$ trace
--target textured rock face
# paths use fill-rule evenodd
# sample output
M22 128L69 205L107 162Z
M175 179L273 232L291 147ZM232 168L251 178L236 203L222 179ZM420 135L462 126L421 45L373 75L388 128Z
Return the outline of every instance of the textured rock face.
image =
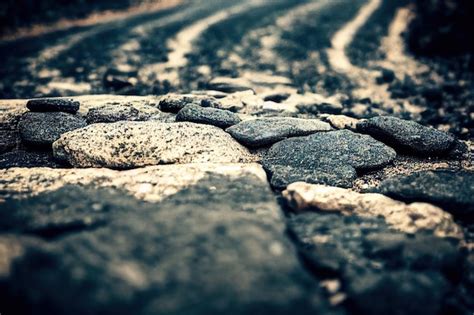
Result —
M382 181L377 189L378 192L385 194L393 198L409 202L420 201L428 202L439 206L455 215L466 216L472 218L474 214L474 172L460 171L459 172L438 170L436 171L427 171L419 172L406 176L398 176Z
M11 130L0 130L0 153L3 153L8 151L16 147L20 141L19 133L17 131Z
M53 148L55 157L67 161L75 167L100 167L127 168L150 165L180 163L196 163L211 162L220 163L249 162L253 158L247 149L239 144L229 135L217 127L191 123L127 122L119 122L111 124L95 124L74 132L67 133L54 143Z
M0 155L0 168L25 167L60 167L63 166L57 162L53 157L51 153L43 152L13 151L15 152L10 152Z
M327 131L331 130L330 124L314 119L308 119L273 117L275 118L264 118L245 121L231 127L226 130L228 132L241 143L250 147L259 147L266 146L290 137L303 136L311 134L320 131Z
M28 101L26 105L29 110L36 112L65 112L74 114L78 111L80 107L80 103L71 99L34 99L29 101Z
M314 273L326 278L337 279L346 285L333 295L345 301L349 312L355 314L438 314L450 303L448 298L455 290L462 272L460 268L463 259L457 248L457 242L446 238L440 238L426 234L407 235L389 228L382 218L373 218L356 216L342 216L338 214L304 213L291 217L289 227L290 232L299 244L301 259Z
M439 131L433 128L423 126L415 122L400 119L395 117L382 116L372 118L357 124L357 129L362 132L370 134L371 136L392 146L398 150L407 151L424 156L441 155L446 154L457 140L452 136L445 132Z
M356 170L376 169L389 163L395 158L396 154L394 150L366 135L357 134L347 130L342 130L333 132L317 133L309 136L287 139L273 145L263 158L262 163L264 167L272 175L271 184L278 188L283 188L292 182L301 181L339 186L349 186L357 175Z
M263 183L267 184L266 173L259 164L252 163L246 164L221 164L211 163L181 164L152 166L126 171L116 171L104 168L98 169L61 169L39 168L16 168L4 170L0 170L0 175L2 179L0 183L0 198L23 198L40 193L55 190L67 185L77 185L81 186L90 185L97 187L114 187L124 191L138 199L153 202L159 201L166 197L174 194L187 187L194 185L207 174L215 174L226 177L232 180L242 177L256 177Z
M58 139L63 134L69 131L84 127L86 126L86 122L81 118L68 113L58 112L45 113L37 112L28 112L24 114L19 122L19 129L22 140L27 143L33 145L50 147L52 143Z
M426 203L417 203L407 204L392 199L383 195L374 193L362 194L346 189L321 185L314 185L300 182L291 184L283 191L283 195L295 211L316 210L335 212L341 212L346 215L356 215L374 217L380 216L384 218L386 222L394 228L407 233L415 233L419 230L429 230L433 231L435 235L443 237L446 236L462 238L462 230L454 221L451 215L439 208Z
M7 310L16 310L18 314L27 314L32 308L57 314L78 313L97 313L108 314L130 312L137 314L242 314L246 313L273 314L286 314L293 311L299 314L327 313L329 308L318 285L302 267L294 254L294 249L284 234L284 224L280 219L278 207L267 185L258 178L247 176L234 181L221 176L209 175L195 185L155 205L142 203L132 199L128 201L128 212L120 212L121 205L115 195L100 191L95 198L93 191L83 194L79 187L60 190L45 197L39 196L29 203L32 210L42 197L52 204L67 203L82 195L86 198L83 208L73 206L75 214L93 212L89 207L108 204L108 219L98 228L84 233L70 232L67 237L56 238L52 242L24 246L4 282L9 287L0 286L2 306ZM60 211L43 216L43 220L64 223L55 216L63 217ZM64 290L65 282L69 286Z
M242 121L237 114L230 112L230 111L212 108L206 108L196 105L188 105L181 109L178 113L176 117L176 121L186 121L198 123L205 124L213 125L222 128L227 128L234 125Z
M120 105L107 105L100 107L91 108L86 115L86 119L89 124L96 123L108 123L126 120L129 121L144 121L149 119L153 116L161 113L158 109L147 105L135 106L128 104L123 105L119 104Z

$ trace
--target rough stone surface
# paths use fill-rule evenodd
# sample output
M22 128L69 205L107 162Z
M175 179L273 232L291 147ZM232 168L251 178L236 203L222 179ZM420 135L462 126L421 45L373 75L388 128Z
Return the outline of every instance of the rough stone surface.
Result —
M252 120L248 120L231 127L226 130L228 132L236 139L243 144L250 147L259 147L266 146L290 137L303 136L322 131L327 131L331 130L330 124L314 119L305 119L285 117L272 117L270 118L263 118Z
M347 189L322 185L314 185L300 182L289 185L283 193L291 208L295 211L315 210L335 212L340 212L346 215L356 215L374 217L380 216L384 218L387 223L394 228L403 232L410 233L415 233L419 230L431 230L435 235L443 237L447 236L451 237L462 238L462 230L454 221L451 215L439 208L430 204L424 203L416 203L406 204L402 202L394 200L381 194L370 193L364 194L358 193Z
M270 172L272 185L277 188L284 188L292 182L300 181L346 187L350 185L357 175L355 171L375 169L382 167L393 161L396 155L394 150L369 136L357 134L347 130L329 132L313 134L309 136L292 138L281 141L273 145L263 158L262 163L265 169Z
M20 135L23 141L24 142L31 145L50 147L54 141L56 141L63 133L87 126L85 120L77 116L71 114L60 112L52 112L48 113L36 112L27 112L22 117L19 123L19 127Z
M337 279L346 285L333 295L346 302L350 314L438 314L452 303L462 310L462 301L453 302L450 298L459 288L459 280L462 274L463 255L458 251L457 240L442 238L424 233L409 235L392 229L380 218L314 213L309 212L290 217L289 229L291 234L299 244L299 250L302 260L312 272L322 278Z
M15 130L0 130L0 153L3 153L11 150L15 148L21 140L20 139L19 132Z
M247 149L239 144L229 135L222 130L213 126L184 122L176 123L142 122L118 122L109 124L94 124L82 129L64 134L53 146L54 156L62 160L66 160L75 167L100 167L127 168L150 165L180 163L191 163L214 162L218 163L249 162L253 158Z
M46 152L31 152L19 150L6 153L0 155L0 168L25 167L64 167L64 166L57 162L50 153Z
M107 105L100 107L91 108L86 115L86 119L89 124L96 123L108 123L120 121L143 121L148 120L155 115L159 114L161 112L159 110L153 107L145 105L135 106L128 104L120 105Z
M419 201L432 203L455 215L463 216L474 217L474 172L462 171L435 170L437 171L427 171L417 172L407 176L397 176L382 181L376 191L396 199L403 200L407 202L414 202Z
M132 312L136 314L286 314L296 312L300 314L329 313L330 309L319 286L303 268L295 255L293 247L284 234L285 226L277 214L279 209L267 185L252 177L232 181L220 176L208 176L195 185L153 206L130 200L130 210L122 214L113 194L94 197L87 193L91 201L110 205L108 211L116 217L102 226L84 233L71 233L48 244L42 243L24 247L0 290L0 301L6 311L15 310L17 314L25 314L35 309L57 314L75 313L80 314L94 313L111 314ZM48 195L52 204L64 202L63 198L74 195L74 191L64 194L59 190L56 195ZM89 211L87 205L94 207L92 202L84 201L85 208L77 211ZM47 219L55 219L50 214Z
M104 168L98 169L61 169L39 168L17 168L0 170L0 198L23 198L40 193L55 190L67 185L93 185L97 187L116 187L139 199L151 202L157 202L168 196L172 195L185 188L194 185L207 174L215 174L232 179L237 179L241 177L258 177L262 183L267 183L266 173L260 165L255 163L239 164L194 163L196 164L181 164L152 166L123 171L117 171Z
M181 109L178 113L176 117L176 121L186 121L198 123L205 124L213 125L222 128L227 128L234 125L242 121L237 114L230 112L230 111L212 108L206 108L201 106L195 105L188 105Z
M52 98L47 98L43 99L33 99L28 101L26 105L30 111L39 112L65 112L69 113L74 114L78 111L80 107L80 103L72 99L56 98L58 99Z
M209 97L202 95L197 95L187 94L183 95L173 94L168 94L159 101L159 106L162 111L169 112L177 113L187 105L193 104L197 105L201 105L201 101L204 100L209 99Z
M445 132L421 125L415 122L388 116L379 116L361 122L357 124L357 129L362 132L369 134L375 138L388 144L398 150L407 151L426 156L446 154L454 144L456 140L453 136Z

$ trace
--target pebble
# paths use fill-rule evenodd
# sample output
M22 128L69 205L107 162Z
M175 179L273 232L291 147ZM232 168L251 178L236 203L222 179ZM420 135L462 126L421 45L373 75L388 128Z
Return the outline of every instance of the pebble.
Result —
M224 129L232 126L241 122L241 120L238 115L230 111L213 108L202 107L197 105L188 105L181 109L178 113L176 117L176 121L186 121L203 124L213 125Z
M80 106L80 102L73 99L57 98L46 98L42 99L32 99L27 102L26 106L30 111L37 112L65 112L69 113L74 114L79 110Z

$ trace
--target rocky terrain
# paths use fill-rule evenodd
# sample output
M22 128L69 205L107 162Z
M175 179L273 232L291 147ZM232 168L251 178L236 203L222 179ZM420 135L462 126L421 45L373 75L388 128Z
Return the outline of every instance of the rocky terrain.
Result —
M0 100L0 314L470 314L474 313L474 168L472 159L473 79L465 57L429 57L409 53L407 32L416 30L418 9L409 1L375 0L249 1L205 0L182 3L163 10L137 14L95 25L67 29L30 38L1 41Z

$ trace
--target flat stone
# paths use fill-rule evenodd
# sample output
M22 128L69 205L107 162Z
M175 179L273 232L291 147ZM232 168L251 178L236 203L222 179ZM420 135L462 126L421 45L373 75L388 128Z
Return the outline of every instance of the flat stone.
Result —
M65 112L69 113L74 114L79 110L80 106L80 102L73 100L75 99L57 98L43 98L41 99L32 99L27 102L26 106L30 111L37 112Z
M65 167L54 159L51 153L45 152L29 152L20 150L6 153L0 155L0 168L25 167Z
M59 159L65 160L75 167L96 167L129 168L149 165L166 164L202 163L207 162L222 163L245 162L251 161L253 157L248 150L237 142L229 135L221 129L213 126L185 122L171 123L151 122L121 122L106 124L94 124L82 129L64 134L53 146L54 155Z
M152 206L132 199L127 201L129 211L123 212L115 194L87 192L83 197L84 208L74 207L73 217L87 213L102 204L108 205L108 213L114 216L98 228L81 231L69 231L66 237L58 237L49 243L25 244L15 260L14 268L3 280L0 289L2 305L6 311L14 310L26 314L28 309L54 310L56 314L67 313L72 309L79 313L189 314L190 310L192 314L265 314L288 313L309 314L330 312L330 308L319 285L300 264L293 246L285 234L285 225L279 213L279 208L267 184L254 176L230 180L223 176L208 175L193 186ZM45 197L51 205L67 203L75 199L73 191L60 190ZM52 220L63 211L53 210L56 215L48 214L44 220ZM38 205L40 199L35 199L30 205ZM81 188L75 187L79 197Z
M437 170L435 171L424 171L418 172L405 176L397 176L385 180L381 182L376 191L394 198L408 202L428 202L434 204L455 215L472 217L474 214L474 172L462 171Z
M304 181L317 184L324 184L335 186L349 187L357 175L356 171L372 170L383 167L393 161L396 155L394 150L369 136L354 133L348 130L341 130L313 134L308 136L287 139L274 144L264 156L262 160L262 166L270 173L272 185L276 188L285 188L288 184L298 181Z
M358 123L356 128L360 131L368 134L379 140L384 142L398 150L405 151L425 156L442 155L447 153L454 144L456 140L453 136L445 132L421 125L415 122L388 116L378 116Z
M331 213L326 214L307 212L290 217L289 232L297 242L303 263L315 274L323 278L336 279L345 284L343 289L334 293L334 297L341 296L350 314L397 314L401 309L408 314L437 314L451 303L446 299L447 295L456 295L459 283L456 279L462 278L462 270L458 267L463 264L464 257L458 247L458 240L438 237L424 233L409 235L393 229L385 223L383 218L371 217L362 217L357 215L347 216ZM416 302L411 299L416 297Z
M91 108L86 115L86 119L88 124L97 123L108 123L120 121L144 121L148 120L155 115L159 114L161 112L159 110L153 107L145 105L138 106L136 105L126 104L122 105L121 104L117 105L107 105L100 107Z
M324 120L330 122L331 126L337 129L347 129L355 131L357 127L357 122L358 124L359 120L355 118L343 115L329 115L324 118Z
M214 90L229 93L239 92L248 90L252 90L251 84L247 80L240 78L217 77L210 81L207 85L207 89Z
M259 147L266 146L290 137L303 136L322 131L327 131L331 130L330 124L314 119L305 119L286 117L272 117L268 118L263 118L252 120L248 120L240 123L225 130L241 143L250 147Z
M181 109L178 113L176 117L176 121L186 121L203 124L213 125L222 128L227 128L241 122L240 117L236 114L226 110L217 109L213 108L202 107L197 105L188 105Z
M239 163L222 164L212 163L196 163L192 164L174 164L151 166L129 170L120 171L103 168L68 169L34 168L16 168L0 170L0 199L13 198L24 198L44 192L54 191L67 185L74 185L83 186L92 185L96 187L115 187L138 199L153 202L157 202L186 188L195 184L208 174L215 174L219 176L224 176L230 180L246 177L256 177L263 183L267 184L266 174L261 165L254 163L243 164Z
M58 139L63 133L84 127L87 125L85 120L80 117L68 113L60 112L27 112L22 117L19 123L19 130L22 141L30 145L50 147L52 143Z
M394 200L381 194L371 193L364 194L342 188L322 185L314 185L301 182L289 184L285 191L283 191L283 195L293 210L298 212L312 210L334 212L342 213L346 215L355 215L371 217L383 217L387 224L398 230L408 233L415 233L421 230L428 230L441 237L451 237L462 238L462 230L454 221L452 216L441 209L428 203L416 203L406 204L402 202Z
M187 105L193 104L197 105L201 105L202 100L213 99L205 95L201 95L185 94L182 95L178 94L168 94L159 101L159 106L162 111L167 112L177 113Z

